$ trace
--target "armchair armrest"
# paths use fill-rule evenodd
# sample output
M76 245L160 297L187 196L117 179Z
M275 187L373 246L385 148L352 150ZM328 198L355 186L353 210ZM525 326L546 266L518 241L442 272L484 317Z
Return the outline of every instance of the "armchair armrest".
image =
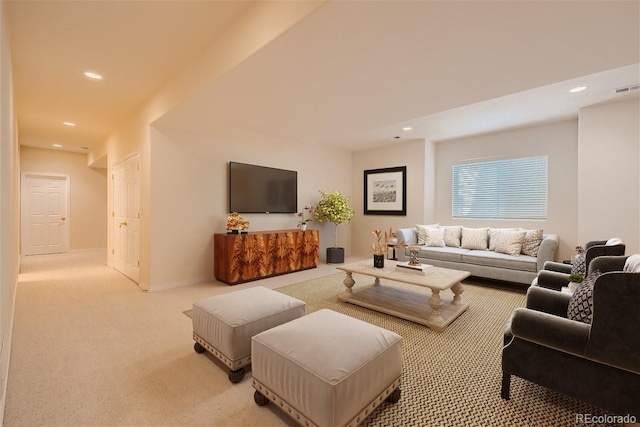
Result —
M566 318L568 309L569 302L571 298L571 294L564 293L549 289L538 287L530 287L527 292L526 303L526 308Z
M556 271L541 270L538 274L537 279L537 286L554 290L559 291L561 290L563 286L567 286L569 282L568 278L568 274L556 272Z
M566 264L558 262L552 261L546 261L543 268L545 270L558 272L563 273L568 275L572 273L571 272L573 266L570 264Z
M550 314L524 308L517 308L511 320L511 332L514 337L567 353L579 356L584 357L585 349L589 337L590 325L580 322L570 320Z

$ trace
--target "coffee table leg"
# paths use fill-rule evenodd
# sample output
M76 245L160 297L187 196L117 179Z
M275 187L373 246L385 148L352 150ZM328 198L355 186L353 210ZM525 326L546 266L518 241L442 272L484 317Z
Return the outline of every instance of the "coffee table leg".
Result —
M433 316L435 320L444 321L440 313L440 309L444 304L439 294L439 290L432 290L432 295L428 302L429 305L433 311Z
M352 289L353 285L354 287L355 281L352 276L352 273L350 272L346 272L346 277L343 282L347 289L347 293L353 293Z
M462 284L459 282L453 286L452 289L454 296L452 303L454 305L458 305L462 304L462 300L461 295L464 291Z

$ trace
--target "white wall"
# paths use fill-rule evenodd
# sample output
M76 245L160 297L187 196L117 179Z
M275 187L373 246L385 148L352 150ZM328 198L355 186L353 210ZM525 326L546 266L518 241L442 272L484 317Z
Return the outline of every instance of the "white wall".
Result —
M640 136L640 111L638 97L623 101L591 106L580 110L579 118L578 171L578 207L577 211L578 243L614 237L620 237L626 244L626 253L631 254L640 252L640 210L640 172L639 154Z
M18 277L20 252L19 241L20 220L19 215L19 152L13 99L11 54L9 44L6 10L6 2L1 2L0 7L0 421L4 413L5 398L11 343L15 295Z
M436 174L435 221L444 224L459 224L471 227L483 226L504 227L541 228L546 232L558 234L560 239L558 260L567 259L571 256L578 241L576 220L577 216L578 130L577 119L558 122L453 140L438 143L436 147ZM453 164L473 159L481 160L485 159L532 156L547 154L549 163L548 190L548 218L543 221L467 220L451 219L451 172Z
M376 229L385 230L408 227L414 224L432 220L433 202L430 198L435 184L432 179L433 173L433 159L426 157L432 154L431 145L420 138L373 149L353 153L352 173L353 185L352 199L356 214L352 222L353 254L364 256L370 254L369 247L375 241L371 231ZM364 171L371 169L390 168L388 167L407 166L407 216L389 215L364 215Z
M319 189L330 191L336 189L348 195L352 189L351 174L351 153L338 149L319 147L310 147L280 151L261 149L259 141L254 141L255 145L233 146L223 144L219 145L203 137L177 132L151 130L151 169L163 173L152 173L151 180L151 269L150 291L205 281L212 279L214 258L213 233L224 233L228 214L228 161L235 161L298 171L298 212L307 204L315 205L319 197ZM250 223L249 230L259 231L287 229L296 229L298 217L294 214L242 214ZM325 249L333 244L333 228L330 224L321 225L312 221L308 228L320 230L321 260L326 260ZM351 238L348 227L341 226L339 241L348 255L351 250ZM203 147L199 151L194 146Z

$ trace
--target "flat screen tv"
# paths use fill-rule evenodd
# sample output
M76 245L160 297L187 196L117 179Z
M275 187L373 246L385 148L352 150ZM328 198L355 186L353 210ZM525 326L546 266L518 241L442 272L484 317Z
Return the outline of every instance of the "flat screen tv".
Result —
M293 171L234 162L229 162L229 212L248 213L297 213L297 171Z

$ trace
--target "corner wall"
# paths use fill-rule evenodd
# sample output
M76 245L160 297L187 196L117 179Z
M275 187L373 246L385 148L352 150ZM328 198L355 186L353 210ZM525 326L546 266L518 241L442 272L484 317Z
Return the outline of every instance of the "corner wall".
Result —
M640 253L640 162L640 103L637 96L632 99L591 106L580 110L579 118L578 172L577 229L579 242L619 237L626 243L626 254Z

